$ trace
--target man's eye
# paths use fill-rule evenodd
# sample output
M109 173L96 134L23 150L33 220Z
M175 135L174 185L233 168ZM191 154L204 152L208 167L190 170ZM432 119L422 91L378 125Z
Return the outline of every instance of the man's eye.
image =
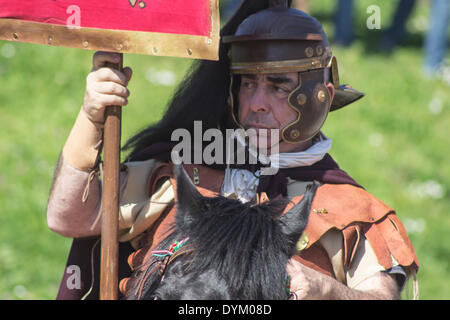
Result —
M274 90L276 93L283 94L288 94L289 92L290 91L285 88L277 86L274 86Z
M242 81L242 86L245 88L253 88L254 86L252 82L248 82L244 81L243 83Z

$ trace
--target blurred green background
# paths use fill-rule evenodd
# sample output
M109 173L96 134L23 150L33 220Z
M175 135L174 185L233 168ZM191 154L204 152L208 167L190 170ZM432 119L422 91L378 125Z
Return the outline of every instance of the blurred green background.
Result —
M366 97L352 106L330 114L323 130L334 141L331 153L340 165L370 192L394 208L404 223L417 252L421 267L418 275L421 299L450 299L450 167L448 157L450 126L449 79L426 78L422 73L423 57L423 39L428 26L429 1L419 1L407 24L408 36L390 55L377 50L378 38L390 23L397 1L356 1L354 25L357 39L350 47L333 47L334 54L339 58L341 80L366 93ZM93 52L73 49L0 41L0 299L55 299L71 240L51 232L46 225L46 207L54 168L60 151L82 104L86 77L90 70ZM125 65L133 67L134 75L129 87L132 94L123 115L123 141L163 114L167 101L192 61L185 59L155 57L125 54ZM313 0L309 5L311 14L319 18L331 40L334 28L332 17L335 5L334 0ZM369 30L366 26L367 6L377 4L381 10L381 30Z

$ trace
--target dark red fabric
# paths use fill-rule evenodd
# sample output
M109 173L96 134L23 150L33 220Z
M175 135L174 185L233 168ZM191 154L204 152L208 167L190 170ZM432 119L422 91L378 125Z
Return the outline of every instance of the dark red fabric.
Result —
M101 245L99 236L90 238L74 238L72 244L56 298L58 300L81 300L90 289L92 283L92 291L86 296L86 300L99 300L100 271L101 255ZM118 274L119 280L131 276L131 270L126 259L134 250L128 242L123 243L119 242L119 249ZM73 272L67 272L69 266L76 266L80 269L80 287L75 287L68 285L74 283L71 279Z
M211 9L209 0L197 0L193 1L179 0L111 0L104 1L82 0L40 0L26 1L0 0L0 18L10 18L51 24L66 25L69 18L74 12L68 7L77 5L80 9L80 27L137 31L195 35L208 36L211 29Z

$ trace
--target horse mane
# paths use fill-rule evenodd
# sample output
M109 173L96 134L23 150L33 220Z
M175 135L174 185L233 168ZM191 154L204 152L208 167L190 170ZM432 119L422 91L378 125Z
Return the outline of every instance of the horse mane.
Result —
M287 204L287 200L279 200L257 205L246 203L223 197L216 198L204 198L205 207L201 210L202 218L196 222L182 228L174 225L170 236L160 243L159 249L167 249L174 240L180 240L189 236L188 242L195 247L189 258L179 259L179 269L191 279L198 279L212 270L227 286L226 294L233 299L286 299L285 282L285 265L279 261L287 261L290 255L289 248L290 244L282 234L277 220ZM145 290L150 294L160 284L154 276L148 283L156 281Z

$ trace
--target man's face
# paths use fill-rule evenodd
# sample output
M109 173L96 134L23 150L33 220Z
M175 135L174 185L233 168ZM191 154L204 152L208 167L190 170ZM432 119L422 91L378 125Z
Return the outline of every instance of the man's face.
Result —
M270 138L272 142L280 143L279 148L279 152L285 152L298 148L298 146L284 142L281 138L281 133L283 129L297 119L298 113L289 106L287 99L290 92L298 86L298 73L292 73L269 74L247 75L242 75L240 88L238 98L239 103L238 118L241 125L246 129L254 129L258 132L259 140L266 131L268 132L267 143L270 144ZM279 129L279 133L278 137L270 137L270 129Z

